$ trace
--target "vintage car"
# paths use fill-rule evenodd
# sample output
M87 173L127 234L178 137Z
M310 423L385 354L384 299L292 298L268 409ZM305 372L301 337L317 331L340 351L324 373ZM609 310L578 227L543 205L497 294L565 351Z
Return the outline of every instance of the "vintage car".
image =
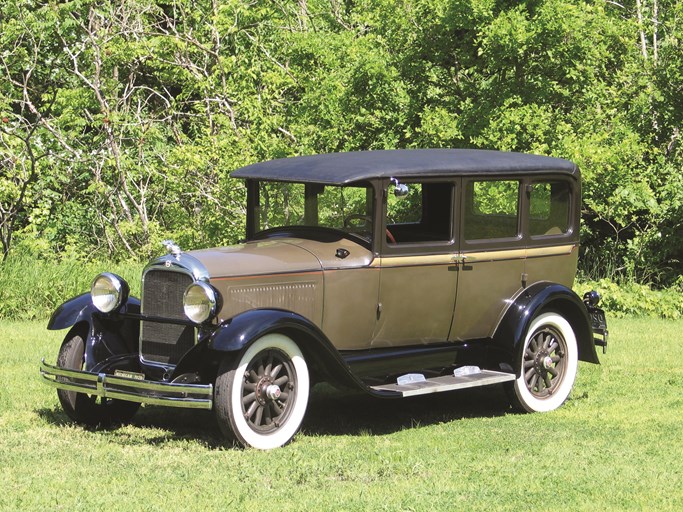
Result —
M607 346L607 328L595 291L580 299L571 289L577 265L580 212L580 174L577 166L566 160L534 155L480 150L443 149L352 152L281 159L250 165L232 172L233 177L245 180L247 195L246 239L236 246L187 251L168 241L166 254L150 262L143 271L141 300L129 295L129 285L120 277L107 272L95 277L90 292L64 303L52 316L47 329L69 329L54 365L41 362L43 379L55 387L65 413L78 424L105 425L129 421L142 403L175 407L213 409L223 434L242 445L265 449L286 445L299 430L306 411L311 384L323 381L389 399L503 383L516 410L532 412L555 410L570 396L579 360L599 364L595 346Z

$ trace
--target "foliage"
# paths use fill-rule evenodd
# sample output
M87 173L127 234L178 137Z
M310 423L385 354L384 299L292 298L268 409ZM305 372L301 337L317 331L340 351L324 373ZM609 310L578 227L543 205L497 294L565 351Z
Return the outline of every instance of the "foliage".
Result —
M268 229L285 226L323 226L340 230L354 231L356 227L368 228L370 206L367 201L368 189L364 187L314 186L297 183L276 183L260 182L260 209L257 230ZM308 197L306 192L309 188Z
M406 399L385 401L314 387L302 432L289 446L269 452L233 449L224 443L211 412L143 407L128 426L110 430L91 430L71 425L61 410L54 389L42 383L37 368L40 355L53 362L64 332L46 332L42 322L0 323L0 363L4 380L0 393L0 464L4 469L0 510L115 510L125 503L128 510L263 510L265 502L271 508L288 511L324 510L449 511L456 507L474 511L547 509L549 499L557 509L583 511L680 510L683 505L679 476L683 471L680 444L680 423L683 345L679 341L683 321L641 320L611 320L611 343L599 366L580 362L577 381L569 401L555 412L544 414L512 414L504 392L497 386ZM653 347L652 361L645 360L643 347Z
M599 292L602 298L600 305L607 313L609 317L619 318L648 316L669 319L678 319L683 318L683 280L679 280L678 284L666 289L654 290L649 286L631 282L619 283L605 279L593 282L589 281L579 282L574 286L579 296L589 290L595 290Z
M115 264L99 262L85 262L72 258L60 260L53 259L37 260L30 254L13 254L0 265L0 318L17 320L46 319L55 311L57 307L70 298L88 292L95 276L104 271L112 272L126 279L130 286L132 295L140 297L140 276L143 264L132 262Z
M496 215L514 217L518 215L519 182L515 181L477 181L470 184L471 188L467 192L468 197L472 196L472 205L473 213L479 215Z
M591 279L611 278L670 286L683 269L683 154L680 149L683 15L683 6L670 0L611 2L540 0L519 2L427 0L305 0L216 2L181 0L76 1L64 3L22 0L0 4L0 238L5 256L17 246L34 246L38 254L98 255L119 260L149 257L163 238L173 238L186 248L234 243L244 232L244 186L228 177L231 170L251 162L298 154L405 147L477 147L532 152L570 158L581 166L584 178L583 270Z

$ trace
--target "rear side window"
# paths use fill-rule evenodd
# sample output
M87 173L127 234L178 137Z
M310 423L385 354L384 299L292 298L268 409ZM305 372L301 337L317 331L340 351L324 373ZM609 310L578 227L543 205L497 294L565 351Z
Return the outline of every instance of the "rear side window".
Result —
M531 187L530 201L529 234L533 236L549 236L568 233L570 220L570 188L567 182L560 181L534 182Z
M512 180L492 180L490 181L472 181L467 184L466 193L464 227L464 235L466 240L474 240L512 238L518 236L519 216L519 182Z

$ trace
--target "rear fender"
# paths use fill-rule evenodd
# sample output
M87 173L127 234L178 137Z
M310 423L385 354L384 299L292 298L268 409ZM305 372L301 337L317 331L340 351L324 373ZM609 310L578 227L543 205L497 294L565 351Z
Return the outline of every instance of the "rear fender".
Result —
M529 327L534 318L543 312L552 311L559 313L571 324L577 339L579 360L599 364L598 358L595 347L591 321L585 306L579 297L570 289L560 284L548 282L541 282L533 285L523 291L508 308L493 337L493 346L498 353L499 363L508 364L514 368L525 339Z

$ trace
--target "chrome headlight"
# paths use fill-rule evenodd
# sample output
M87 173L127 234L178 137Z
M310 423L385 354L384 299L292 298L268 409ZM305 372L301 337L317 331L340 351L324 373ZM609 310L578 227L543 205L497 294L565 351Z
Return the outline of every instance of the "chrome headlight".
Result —
M94 305L98 310L104 313L110 312L118 308L128 298L129 288L125 280L115 274L109 273L102 273L95 278L91 287L91 298Z
M220 298L216 290L210 285L201 281L197 281L187 287L184 293L183 304L185 315L192 321L196 323L202 323L216 315L218 308Z

